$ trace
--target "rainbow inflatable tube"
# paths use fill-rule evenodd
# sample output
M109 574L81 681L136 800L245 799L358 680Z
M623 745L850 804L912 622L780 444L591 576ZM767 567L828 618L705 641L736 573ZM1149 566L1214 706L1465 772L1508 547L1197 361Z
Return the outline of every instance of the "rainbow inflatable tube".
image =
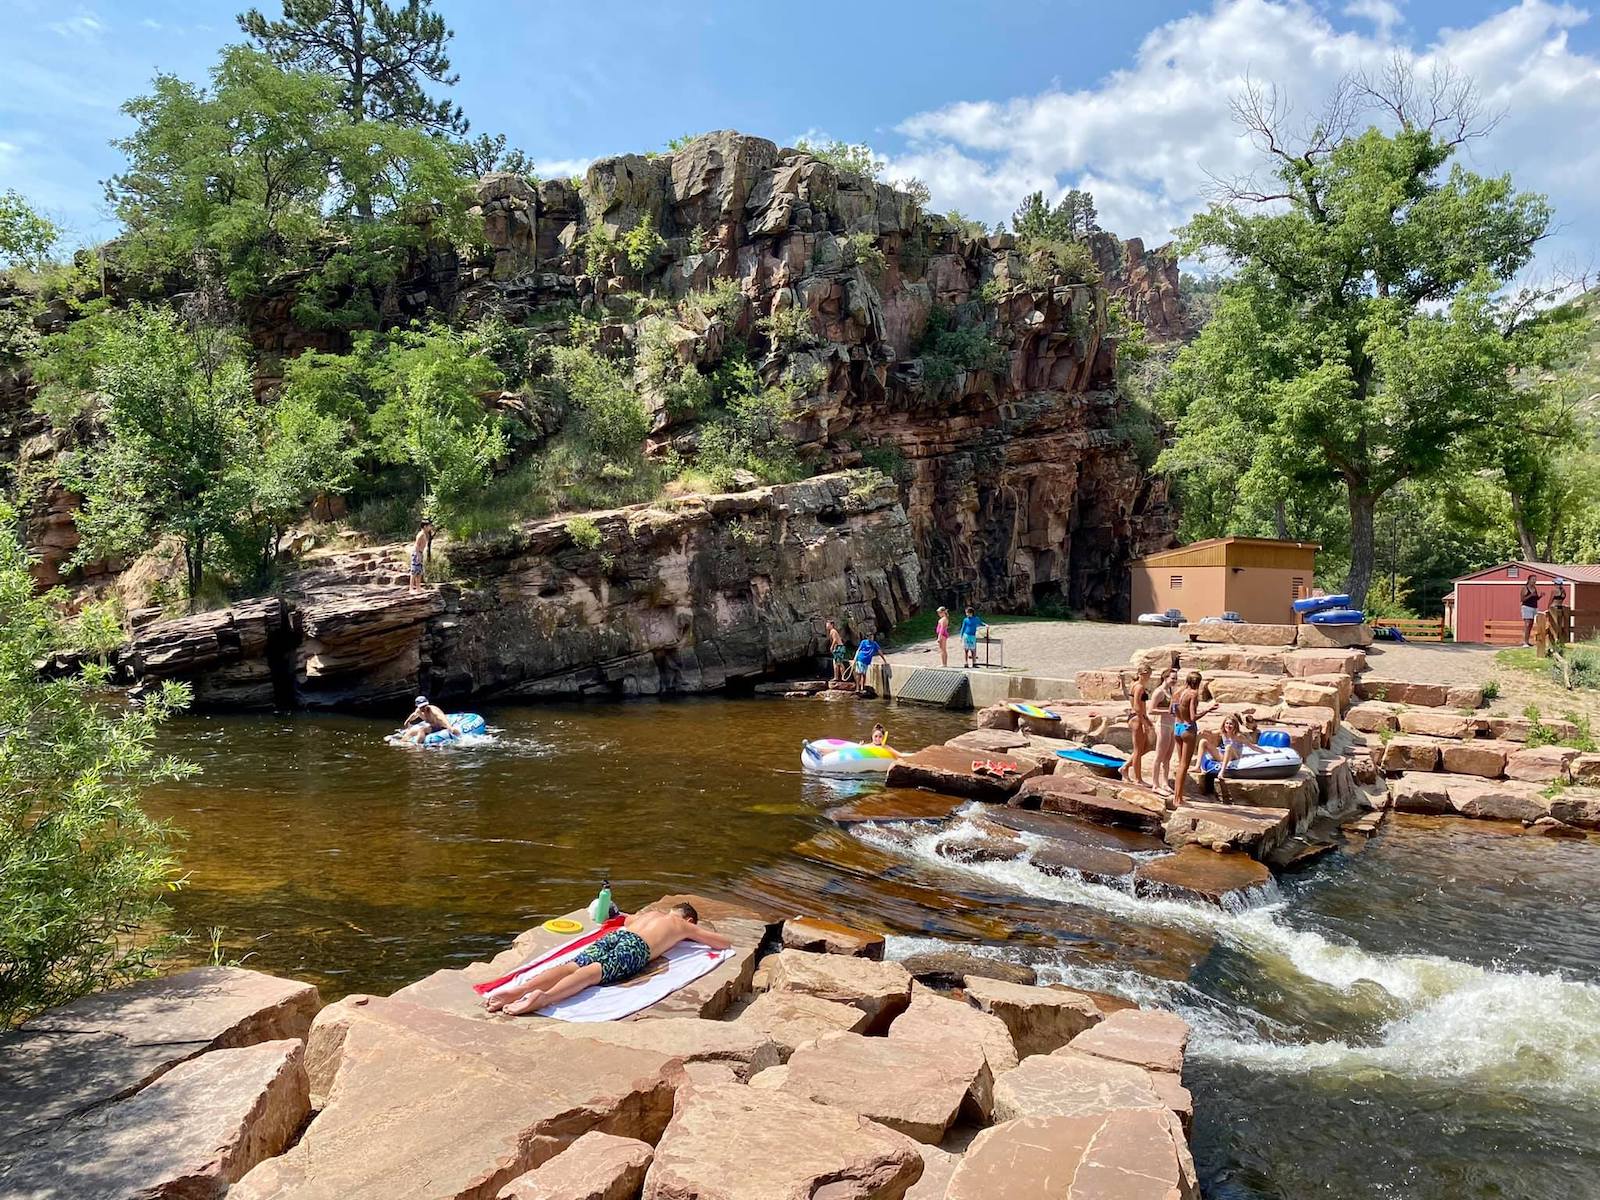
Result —
M848 776L886 773L893 762L902 755L888 747L827 738L802 743L801 765L804 770L820 774Z

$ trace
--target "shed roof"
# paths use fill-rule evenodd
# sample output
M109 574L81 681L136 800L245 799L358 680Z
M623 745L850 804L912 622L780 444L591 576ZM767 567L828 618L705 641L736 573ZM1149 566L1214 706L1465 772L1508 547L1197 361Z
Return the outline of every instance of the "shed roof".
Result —
M1561 578L1569 582L1600 583L1600 564L1559 564L1518 560L1509 560L1457 578L1454 583L1469 582L1502 570L1509 566L1519 566L1536 575Z
M1189 566L1226 565L1242 554L1256 556L1284 551L1306 551L1313 555L1320 549L1320 543L1237 536L1228 536L1203 540L1145 556L1132 562L1132 566Z

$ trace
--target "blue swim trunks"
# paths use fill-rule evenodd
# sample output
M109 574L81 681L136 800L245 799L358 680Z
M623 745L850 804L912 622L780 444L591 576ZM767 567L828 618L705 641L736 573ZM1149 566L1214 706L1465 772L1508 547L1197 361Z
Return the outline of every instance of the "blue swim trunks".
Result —
M629 979L644 970L651 957L648 945L641 936L629 930L620 929L606 935L581 951L573 960L575 966L598 965L602 968L601 985L610 985Z

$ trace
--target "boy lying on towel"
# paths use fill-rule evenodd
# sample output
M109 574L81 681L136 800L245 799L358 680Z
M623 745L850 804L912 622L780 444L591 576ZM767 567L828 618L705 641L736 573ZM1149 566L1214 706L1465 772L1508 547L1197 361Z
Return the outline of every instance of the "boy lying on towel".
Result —
M689 903L679 903L666 912L644 912L627 916L622 927L598 939L569 962L554 966L527 979L489 994L484 1002L487 1009L519 1016L562 1001L594 985L615 985L641 974L651 961L684 941L694 941L715 950L728 949L732 944L730 938L700 927L696 910Z

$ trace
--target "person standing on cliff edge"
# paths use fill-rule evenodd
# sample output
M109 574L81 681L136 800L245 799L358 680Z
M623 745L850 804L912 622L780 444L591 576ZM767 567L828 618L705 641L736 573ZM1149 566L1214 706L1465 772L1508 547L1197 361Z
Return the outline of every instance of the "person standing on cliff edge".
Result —
M425 558L431 561L431 546L433 538L433 526L430 519L423 519L415 537L411 548L408 591L415 592L423 587L424 565Z

